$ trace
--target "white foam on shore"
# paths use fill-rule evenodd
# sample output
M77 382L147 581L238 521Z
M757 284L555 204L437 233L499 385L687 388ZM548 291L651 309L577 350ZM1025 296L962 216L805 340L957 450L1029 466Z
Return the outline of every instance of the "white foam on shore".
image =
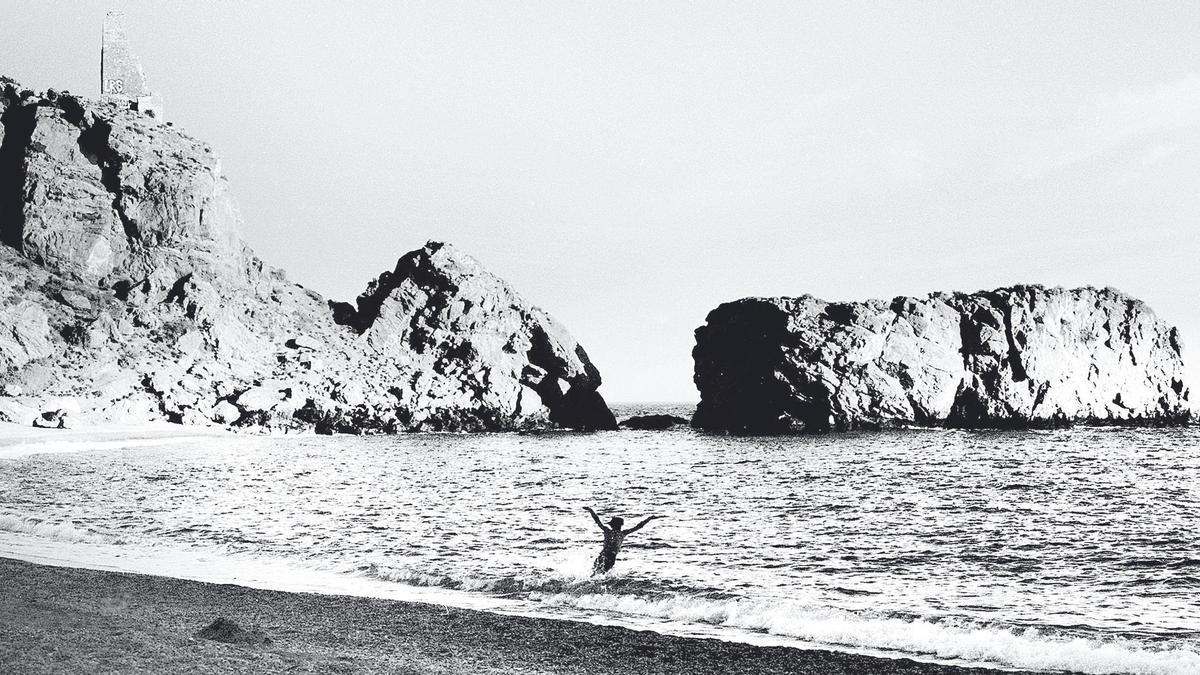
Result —
M1058 670L1096 674L1124 673L1140 675L1184 675L1200 673L1200 652L1182 650L1154 651L1126 639L1094 640L1058 635L1032 628L1020 630L974 625L965 622L873 617L836 609L793 606L785 602L759 602L678 597L652 598L636 595L592 594L580 595L558 594L546 597L546 602L582 609L739 628L792 637L819 645L892 650L947 660L1004 665L1015 669Z
M830 648L791 637L652 616L620 616L579 608L527 601L430 585L412 585L385 580L369 573L273 559L207 552L196 549L149 548L88 541L68 542L24 532L0 532L0 556L43 565L160 576L210 583L231 584L267 590L376 598L430 604L508 615L560 620L571 620L598 625L626 627L685 637L696 637L766 646L782 646L809 649ZM973 666L989 665L981 662L954 661L845 646L836 651L888 658L913 658L929 662Z
M246 438L218 428L192 427L164 423L130 426L107 426L72 429L43 429L6 424L0 424L0 459L15 459L38 454L50 454L166 446L216 440L240 440Z
M483 595L391 583L363 576L346 574L341 570L254 557L228 555L183 548L120 546L96 540L47 537L44 531L6 531L0 526L0 556L43 565L160 576L210 583L232 584L267 590L370 597L455 606L469 609L494 610L508 603L505 599Z
M710 636L693 629L698 626L735 631L737 640L765 644L763 639L746 640L746 635L777 636L776 644L822 648L874 655L915 657L942 663L1022 669L1078 672L1094 674L1177 675L1200 673L1200 652L1185 650L1154 650L1128 639L1086 639L1045 629L1016 629L951 618L940 620L890 617L804 604L793 599L765 601L708 598L676 593L646 592L651 584L635 577L547 575L528 578L460 579L396 570L370 570L368 574L396 583L498 593L513 591L539 601L543 606L583 610L585 616L621 617L618 623L656 630L668 624L677 635L680 627L693 627L684 634ZM667 622L656 627L653 620Z

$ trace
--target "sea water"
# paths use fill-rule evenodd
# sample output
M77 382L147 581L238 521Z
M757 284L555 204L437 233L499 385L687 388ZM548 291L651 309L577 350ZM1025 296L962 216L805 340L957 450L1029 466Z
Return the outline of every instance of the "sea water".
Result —
M1082 429L1056 431L988 432L916 430L803 437L744 438L702 434L679 428L661 432L502 434L419 434L384 437L251 436L103 439L90 446L75 436L62 453L49 441L0 444L0 554L77 564L259 585L406 598L732 639L1017 668L1105 673L1200 673L1200 429ZM664 516L628 538L612 574L593 578L590 569L603 537L583 508L633 524L646 515ZM289 585L284 569L320 576L314 586Z

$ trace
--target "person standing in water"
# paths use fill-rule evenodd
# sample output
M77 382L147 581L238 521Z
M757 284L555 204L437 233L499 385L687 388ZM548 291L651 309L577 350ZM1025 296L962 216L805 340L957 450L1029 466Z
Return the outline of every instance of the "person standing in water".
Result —
M642 528L652 520L661 516L649 516L635 526L627 530L622 529L624 521L621 517L615 517L611 518L608 525L604 525L594 510L590 507L585 507L585 511L589 513L596 524L604 533L604 542L602 550L594 562L592 575L594 576L606 573L615 565L617 555L626 536Z

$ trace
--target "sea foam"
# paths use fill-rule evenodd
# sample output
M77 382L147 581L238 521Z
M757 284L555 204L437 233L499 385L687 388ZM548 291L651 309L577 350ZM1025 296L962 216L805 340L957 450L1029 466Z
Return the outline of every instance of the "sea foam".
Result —
M805 644L925 657L941 661L999 665L1022 669L1057 670L1097 674L1190 675L1200 672L1200 652L1179 649L1155 650L1124 638L1088 639L1044 628L1004 626L955 617L937 619L876 615L785 601L753 601L695 589L684 595L658 583L630 576L612 575L591 578L568 574L485 577L428 574L413 570L372 566L359 572L369 577L411 586L432 587L520 597L548 608L558 607L610 614L731 628L795 639Z
M586 594L558 593L543 597L544 603L581 609L732 627L784 636L823 645L893 651L936 658L1000 664L1016 668L1069 671L1098 674L1127 673L1142 675L1185 675L1200 672L1200 653L1181 649L1156 651L1124 639L1095 640L1055 634L1049 629L1002 627L952 618L938 620L869 616L845 610L796 606L789 603L680 597L650 597L626 594Z
M0 513L0 532L8 532L29 535L58 542L72 543L121 544L121 540L115 536L99 532L91 528L87 528L64 522L54 522L38 518Z

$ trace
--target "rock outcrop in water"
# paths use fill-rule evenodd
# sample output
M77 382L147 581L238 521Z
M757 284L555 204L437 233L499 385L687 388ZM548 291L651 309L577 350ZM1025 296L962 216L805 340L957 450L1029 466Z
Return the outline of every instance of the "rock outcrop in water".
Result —
M1112 289L1070 289L1018 286L977 293L938 293L926 297L834 304L808 296L792 298L748 298L719 306L696 332L695 382L702 396L692 425L711 431L772 434L914 425L943 425L969 428L1047 426L1072 423L1182 423L1190 418L1178 330L1160 321L1146 304Z
M636 415L619 422L618 428L643 431L659 431L689 424L689 419L669 414L648 414L646 415Z
M434 242L401 258L395 269L372 282L355 305L330 302L261 262L241 240L241 220L217 158L209 148L176 129L113 103L84 101L68 95L36 95L2 79L0 181L0 419L27 424L46 410L71 409L71 420L135 423L152 420L317 431L508 430L554 426L588 429L615 429L615 420L597 390L602 380L581 346L556 321L454 247Z

